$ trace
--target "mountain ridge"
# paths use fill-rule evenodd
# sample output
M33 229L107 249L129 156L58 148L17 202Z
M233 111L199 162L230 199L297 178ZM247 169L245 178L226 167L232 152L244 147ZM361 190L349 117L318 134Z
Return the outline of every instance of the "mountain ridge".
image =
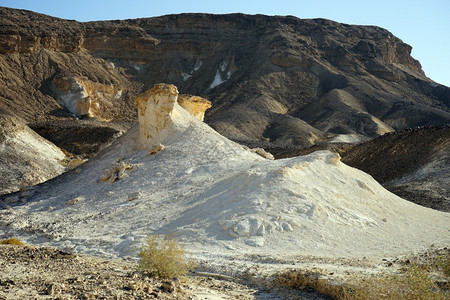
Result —
M418 61L411 57L411 47L385 29L374 26L347 25L324 19L300 19L290 16L185 14L127 20L81 22L59 19L27 11L1 8L0 15L0 112L18 118L69 153L87 158L119 136L137 118L132 98L158 82L174 83L182 93L200 96L211 101L212 107L205 113L205 121L222 135L244 144L267 149L302 148L339 141L356 143L372 139L385 133L421 126L449 124L450 120L450 88L434 82L425 76ZM91 145L87 144L100 132L104 135Z
M31 189L29 195L20 195L20 203L14 204L12 209L0 210L0 228L8 235L14 235L27 242L109 257L127 257L135 253L147 234L163 234L174 233L190 252L202 261L209 261L212 255L225 266L231 259L238 265L247 266L277 256L275 262L281 264L301 256L328 257L349 257L394 255L426 248L433 244L438 247L448 245L448 214L420 206L402 199L386 190L369 175L342 163L338 154L327 151L317 151L309 155L271 161L222 136L177 104L178 91L173 85L160 84L136 97L139 113L139 123L95 157L75 170ZM218 261L209 262L211 268ZM160 145L156 151L154 145Z
M176 84L182 93L198 95L210 99L214 107L206 114L206 120L218 130L227 136L233 134L220 125L222 121L249 140L265 140L264 131L270 126L277 126L272 120L288 115L301 120L303 116L299 112L305 104L325 96L332 90L345 90L362 103L369 114L397 129L445 122L449 120L448 88L439 85L432 87L431 81L425 77L419 62L410 56L411 48L386 30L375 26L347 25L324 19L300 19L292 17L234 14L221 15L201 14L183 14L131 20L99 21L83 23L58 19L33 13L2 8L3 24L1 33L4 39L0 53L32 53L49 50L73 55L77 53L88 57L78 57L75 65L66 58L64 62L53 59L53 75L44 75L41 81L45 84L37 90L55 98L54 93L47 91L45 82L70 68L69 76L85 76L89 81L115 85L120 90L123 86L127 86L121 99L125 102L131 102L126 92L135 94L159 82L166 82ZM252 130L243 129L244 125L228 115L241 108L267 121ZM338 134L342 131L355 131L371 137L377 136L354 124L344 129L332 130L330 134ZM419 101L399 98L396 94L403 93L404 88L397 88L405 84ZM250 106L268 102L282 107L281 111L269 106L256 111ZM370 118L362 119L356 115L354 122L364 124L373 123ZM405 109L411 114L412 120L398 120ZM89 58L90 71L79 63ZM132 109L121 107L126 115L134 114ZM322 131L330 130L319 125L309 124ZM36 25L28 26L26 20L33 20ZM427 118L419 117L425 108ZM109 115L116 119L119 113L113 112ZM236 108L236 101L246 105ZM332 122L327 116L322 122ZM387 84L386 79L397 85ZM108 64L120 69L108 68ZM419 84L411 84L415 79Z

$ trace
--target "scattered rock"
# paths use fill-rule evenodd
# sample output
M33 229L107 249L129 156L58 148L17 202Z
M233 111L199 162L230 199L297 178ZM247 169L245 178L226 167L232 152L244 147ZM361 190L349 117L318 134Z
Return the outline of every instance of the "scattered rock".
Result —
M90 298L115 299L119 297L123 299L152 299L157 295L159 299L186 299L190 294L181 287L182 283L168 280L162 282L156 279L136 275L133 263L117 260L108 260L87 256L77 255L52 248L37 248L28 246L16 247L5 245L0 245L0 299L49 299L81 299ZM159 290L165 293L154 294ZM16 272L19 268L22 272Z
M56 283L51 283L53 284L49 284L46 288L45 291L47 295L54 296L60 294L62 290L62 287L64 287L64 285L62 286Z
M266 151L262 148L258 148L260 147L251 149L249 150L263 157L268 159L273 160L275 159L273 155L270 153Z
M83 198L85 197L78 197L74 198L66 202L66 205L73 205L85 199Z
M126 171L132 170L134 166L130 163L126 163L119 159L112 169L106 170L105 172L100 179L101 182L106 182L113 183L124 178L128 177L128 175Z
M161 285L161 290L164 292L169 293L173 293L175 291L176 287L174 282L172 281L164 281Z
M140 198L141 194L139 191L135 191L135 192L128 194L127 200L130 201L135 200Z
M19 202L19 197L17 196L11 196L4 198L4 202L7 204L14 204Z
M155 154L165 149L165 146L161 144L159 144L154 146L149 150L147 151L147 155L149 155L150 156Z

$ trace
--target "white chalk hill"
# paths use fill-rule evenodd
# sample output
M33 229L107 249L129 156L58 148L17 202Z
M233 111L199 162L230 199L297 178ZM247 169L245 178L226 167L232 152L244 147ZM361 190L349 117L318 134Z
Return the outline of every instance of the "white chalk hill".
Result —
M18 118L3 114L0 114L0 195L17 191L22 187L41 183L63 173L66 168L62 165L67 156L57 146L45 139L29 128L23 121ZM17 198L13 196L11 199Z
M14 235L28 242L106 256L123 256L134 255L147 234L174 233L192 254L217 257L230 255L243 257L247 254L275 257L288 257L298 255L335 256L354 256L396 254L427 248L431 245L449 245L450 215L410 203L385 190L370 175L341 163L338 155L327 151L321 151L305 156L273 161L265 158L221 136L207 125L193 117L176 103L178 92L173 85L161 84L136 97L140 122L114 144L89 162L55 180L36 188L35 195L28 204L0 212L0 228L5 235Z

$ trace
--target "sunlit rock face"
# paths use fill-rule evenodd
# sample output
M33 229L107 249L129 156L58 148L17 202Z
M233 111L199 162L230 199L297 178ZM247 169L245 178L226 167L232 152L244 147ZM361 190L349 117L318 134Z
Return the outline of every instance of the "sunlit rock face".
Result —
M181 94L183 95L179 95L178 100L179 105L182 107L195 117L201 121L205 120L204 119L205 111L210 108L211 108L211 102L208 100L198 96L196 96Z
M51 84L52 91L61 104L69 111L73 114L79 117L88 116L92 117L107 118L110 107L114 106L116 100L120 99L122 94L122 90L114 85L110 84L103 84L91 81L86 78L69 76L56 76L53 80Z
M0 113L0 195L3 194L17 191L26 186L36 185L59 175L65 171L64 163L66 156L59 148L30 129L24 122L18 118Z
M151 153L162 147L163 138L160 132L171 124L173 125L173 119L179 117L174 115L174 109L178 104L196 118L203 122L205 111L212 106L209 100L199 97L200 96L184 95L179 95L177 87L171 84L160 83L153 86L154 87L136 96L134 101L138 108L138 119L140 126L140 134L138 140L138 148L147 148Z
M76 78L70 77L60 77L54 79L52 84L53 90L57 96L61 104L68 110L72 113L80 117L85 115L89 115L91 106L92 104L92 100L89 96L85 88Z
M28 122L40 122L55 111L58 99L48 85L55 77L68 72L78 79L85 78L88 82L117 87L117 93L103 93L99 99L107 99L104 103L97 100L97 90L93 93L84 85L90 100L89 114L113 121L131 121L135 119L134 95L160 82L174 83L182 93L203 96L215 104L206 114L207 123L220 133L232 139L263 148L295 145L302 148L327 142L331 139L355 136L362 140L374 137L389 131L422 126L447 124L450 119L447 99L450 89L427 78L418 62L410 54L412 48L386 30L375 26L348 25L322 19L300 19L290 16L184 14L132 20L89 22L83 23L55 18L30 12L0 7L0 95L9 101L0 101L0 108L4 108ZM70 108L76 114L89 106L89 98Z
M165 128L170 121L172 111L177 103L178 89L174 85L161 83L162 84L157 84L152 88L136 96L134 101L138 108L138 119L140 126L140 134L138 140L138 147L150 149L160 143L158 137L161 130Z

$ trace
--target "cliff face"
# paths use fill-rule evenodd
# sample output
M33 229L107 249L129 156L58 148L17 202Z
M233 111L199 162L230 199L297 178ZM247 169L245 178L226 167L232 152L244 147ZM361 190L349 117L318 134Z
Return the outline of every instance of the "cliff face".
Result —
M232 14L228 15L184 14L144 19L82 23L54 18L26 11L0 8L0 109L32 123L58 119L74 118L69 111L79 116L86 115L114 121L132 121L136 113L132 100L136 94L161 82L176 84L180 93L198 95L212 102L212 108L206 112L205 121L221 133L233 139L258 146L277 145L309 146L315 143L348 136L363 140L394 130L417 126L447 123L450 119L450 89L433 82L424 75L419 62L410 56L411 47L384 29L371 26L353 26L322 19L304 20L292 17ZM75 88L61 89L56 87L63 81L77 81ZM68 94L75 95L74 89L81 92L67 100Z

